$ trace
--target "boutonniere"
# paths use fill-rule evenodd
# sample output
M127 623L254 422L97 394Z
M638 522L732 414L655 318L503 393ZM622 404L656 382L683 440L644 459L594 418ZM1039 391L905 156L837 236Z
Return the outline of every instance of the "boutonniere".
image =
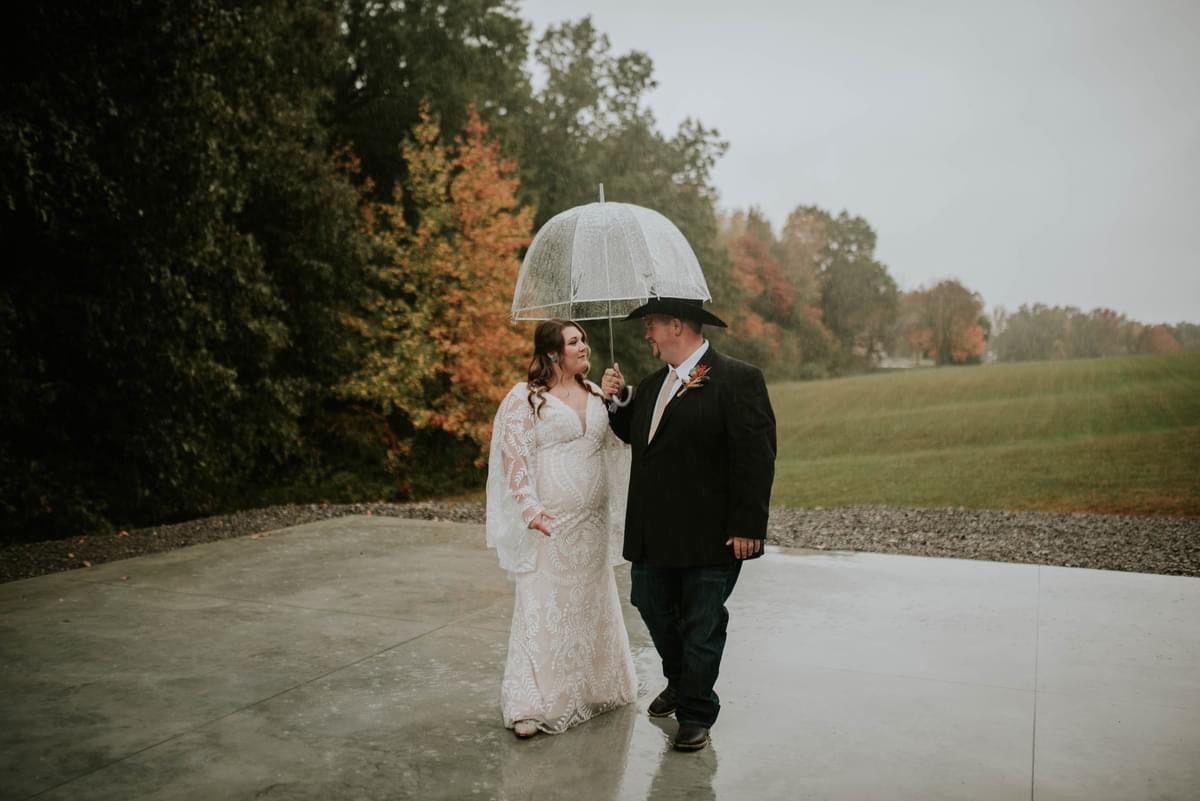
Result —
M708 382L710 369L709 365L697 364L690 372L687 380L677 394L675 398L680 398L689 390L694 388L699 389Z

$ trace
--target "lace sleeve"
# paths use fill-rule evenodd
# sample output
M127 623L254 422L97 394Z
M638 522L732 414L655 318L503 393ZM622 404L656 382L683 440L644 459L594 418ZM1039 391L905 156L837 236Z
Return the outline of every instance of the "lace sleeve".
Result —
M527 572L533 569L536 559L537 532L529 532L528 523L544 509L537 496L534 479L536 460L534 436L536 419L527 401L526 385L522 383L512 389L501 405L494 420L488 466L486 521L487 546L496 549L502 567L511 572Z

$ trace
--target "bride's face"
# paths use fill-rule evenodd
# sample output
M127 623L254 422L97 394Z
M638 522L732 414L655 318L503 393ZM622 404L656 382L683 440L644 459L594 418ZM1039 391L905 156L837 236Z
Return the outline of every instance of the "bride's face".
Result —
M560 366L564 376L568 377L578 374L586 374L590 368L589 358L590 350L584 333L574 326L569 326L562 329L564 344L563 352L560 362Z

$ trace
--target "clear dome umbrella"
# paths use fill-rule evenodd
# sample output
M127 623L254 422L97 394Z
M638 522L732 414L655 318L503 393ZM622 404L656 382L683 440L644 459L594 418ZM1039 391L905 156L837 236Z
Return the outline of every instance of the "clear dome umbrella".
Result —
M513 320L573 319L578 321L609 319L609 358L614 361L612 319L624 316L653 297L668 297L711 301L711 296L696 256L683 234L669 219L652 209L625 203L605 203L602 184L598 202L570 208L548 220L537 233L526 254L517 279L512 308Z

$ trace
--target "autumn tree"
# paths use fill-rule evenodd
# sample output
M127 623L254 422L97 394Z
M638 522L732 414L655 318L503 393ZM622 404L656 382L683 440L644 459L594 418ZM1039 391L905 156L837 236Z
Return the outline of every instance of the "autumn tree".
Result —
M744 292L752 312L765 320L778 324L787 322L791 314L795 298L795 290L785 274L783 262L776 257L777 245L768 222L758 209L752 209L747 213L735 212L729 224L728 243L733 258L734 280Z
M801 378L828 374L831 356L838 348L832 334L823 324L819 305L815 260L802 247L795 227L789 229L790 238L776 239L769 221L760 210L753 208L748 211L735 211L722 218L719 241L733 265L732 285L722 297L733 334L723 346L732 354L755 362L774 378Z
M1138 339L1137 352L1142 353L1170 353L1177 352L1181 349L1179 343L1175 338L1169 327L1163 324L1145 327Z
M362 367L341 389L375 425L400 493L428 491L432 480L455 475L460 482L485 452L492 415L519 372L527 344L509 321L511 295L519 266L519 251L530 242L531 211L517 208L515 163L502 158L478 114L469 113L464 131L451 147L441 144L439 126L426 108L402 152L409 169L403 189L418 217L416 224L407 223L399 186L387 203L364 193L363 221L373 246L371 291L364 295L362 307L347 320L365 352Z
M926 292L919 290L901 293L898 299L898 314L895 326L895 333L892 339L892 354L905 356L912 359L915 366L923 358L930 358L929 354L933 349L933 330L925 318Z
M730 326L720 345L730 355L756 363L765 370L773 372L779 365L783 335L780 324L787 321L792 303L792 290L783 275L782 266L772 253L775 243L769 224L758 209L752 209L748 212L737 211L722 218L718 241L728 256L731 268L729 284L719 298L723 318Z
M976 363L981 360L986 349L985 328L982 322L983 300L977 293L973 293L956 280L944 280L928 289L919 289L907 295L904 306L906 311L904 337L911 347L922 349L926 355L940 365Z

